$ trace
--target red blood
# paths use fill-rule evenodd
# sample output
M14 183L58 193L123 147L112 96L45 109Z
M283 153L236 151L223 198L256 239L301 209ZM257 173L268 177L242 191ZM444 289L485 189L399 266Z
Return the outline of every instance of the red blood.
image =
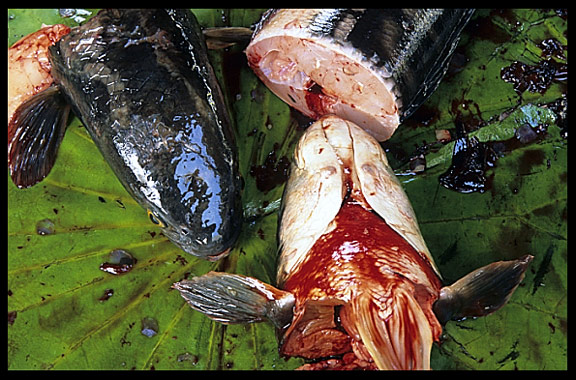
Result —
M322 87L316 83L312 81L310 81L307 86L307 91L305 95L306 105L309 110L311 114L310 117L317 119L327 114L332 113L331 108L336 101L333 97L324 93Z
M374 368L374 362L362 349L354 348L357 343L355 335L357 319L349 305L354 304L356 298L373 289L379 289L379 296L362 312L378 318L379 311L373 308L386 308L386 302L395 298L395 289L408 287L413 289L411 294L422 307L430 322L436 338L441 331L430 309L442 284L428 260L422 256L400 235L389 226L380 216L366 208L363 203L350 196L344 203L334 221L335 227L332 231L321 236L312 247L303 262L299 264L283 285L283 289L293 293L296 299L293 324L284 332L280 353L287 356L299 356L312 359L334 357L353 354L355 358L353 367ZM407 340L418 337L417 326L409 313L398 313ZM411 350L412 344L406 343L405 353L407 362L420 354ZM334 368L343 366L341 362L333 363L325 361L321 364ZM387 325L389 320L383 320Z
M387 281L388 277L384 278L379 268L383 264L388 265L392 268L403 267L402 262L414 262L426 272L426 276L439 286L439 281L431 266L404 238L386 224L384 220L355 201L349 199L342 207L335 219L336 227L333 231L320 237L308 254L306 259L288 279L284 285L284 289L290 291L299 296L305 297L316 289L320 289L330 297L338 297L354 283L359 287L373 281ZM381 257L383 250L390 251L388 257ZM379 256L373 252L380 252ZM338 282L334 279L343 279Z

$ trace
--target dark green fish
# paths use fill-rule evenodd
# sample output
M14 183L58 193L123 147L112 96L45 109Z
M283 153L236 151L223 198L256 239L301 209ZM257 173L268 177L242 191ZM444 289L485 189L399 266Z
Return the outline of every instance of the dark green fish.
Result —
M102 11L83 25L74 29L49 49L54 85L25 102L15 113L13 133L9 138L9 164L13 181L18 187L28 187L43 179L52 167L41 165L56 153L59 142L48 143L50 139L61 140L69 106L85 126L104 157L129 193L145 208L149 210L151 220L161 226L164 234L184 251L209 260L217 260L227 254L239 235L242 212L240 198L241 187L234 136L223 96L210 63L201 30L193 14L189 10L137 9L126 10L113 9Z
M248 62L258 77L277 95L290 105L315 120L327 114L335 114L360 126L379 141L387 140L403 120L411 115L437 87L446 71L462 30L473 14L473 9L272 9L263 16L246 51Z

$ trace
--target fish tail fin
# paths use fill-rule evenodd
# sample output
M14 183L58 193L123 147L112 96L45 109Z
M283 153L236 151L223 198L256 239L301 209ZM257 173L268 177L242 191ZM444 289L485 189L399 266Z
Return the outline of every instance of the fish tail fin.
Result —
M14 113L8 125L8 161L11 177L14 184L20 188L27 188L37 183L47 176L54 164L58 148L63 138L67 123L70 107L56 86L52 86L47 89L35 95L20 105Z
M273 322L277 327L282 328L291 322L293 314L294 297L291 293L283 291L254 278L235 274L214 272L210 272L204 275L175 283L172 287L178 290L189 306L216 321L227 324L260 322L267 319Z
M475 270L448 286L441 289L438 299L434 305L434 312L442 324L450 320L456 320L466 317L477 317L491 314L506 304L513 293L524 277L525 272L533 258L530 254L515 260L495 262Z
M342 325L353 336L360 337L361 341L353 344L355 354L365 360L373 360L379 369L430 369L430 353L433 342L439 339L442 330L441 326L431 312L431 302L427 302L430 310L426 310L419 301L413 286L408 286L404 283L398 283L383 289L374 288L363 292L351 300L350 304L346 306L346 312L342 318ZM370 353L368 358L366 352Z

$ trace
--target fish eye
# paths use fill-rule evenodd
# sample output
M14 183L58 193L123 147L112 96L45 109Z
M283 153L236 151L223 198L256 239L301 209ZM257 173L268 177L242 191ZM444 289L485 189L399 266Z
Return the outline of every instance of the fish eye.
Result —
M165 227L165 223L152 211L148 209L147 211L148 215L149 218L151 222L161 227Z

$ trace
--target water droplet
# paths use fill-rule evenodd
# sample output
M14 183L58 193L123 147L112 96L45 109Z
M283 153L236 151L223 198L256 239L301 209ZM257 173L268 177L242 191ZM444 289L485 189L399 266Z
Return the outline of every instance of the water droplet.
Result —
M76 10L74 9L66 9L60 8L59 11L60 16L64 18L68 18L73 16L76 14Z
M158 335L157 334L159 330L158 323L154 318L150 317L146 317L142 319L141 324L142 324L141 333L146 336L150 338L156 335Z
M137 261L131 254L124 250L118 249L110 252L109 256L108 261L100 265L100 270L101 270L114 275L124 274L132 270Z
M92 12L84 9L65 9L61 8L60 10L59 8L59 15L64 18L70 18L72 19L79 24L84 22L89 17L92 15Z
M521 126L515 131L515 137L522 143L526 144L531 142L537 139L538 138L538 134L534 130L529 124L525 124Z
M53 221L49 219L43 219L36 224L36 230L37 234L44 236L45 235L49 235L54 233L55 231L55 226Z
M198 363L198 359L199 359L197 355L191 354L187 352L179 355L178 354L177 361L180 362L186 361L190 362L194 365L196 365Z

